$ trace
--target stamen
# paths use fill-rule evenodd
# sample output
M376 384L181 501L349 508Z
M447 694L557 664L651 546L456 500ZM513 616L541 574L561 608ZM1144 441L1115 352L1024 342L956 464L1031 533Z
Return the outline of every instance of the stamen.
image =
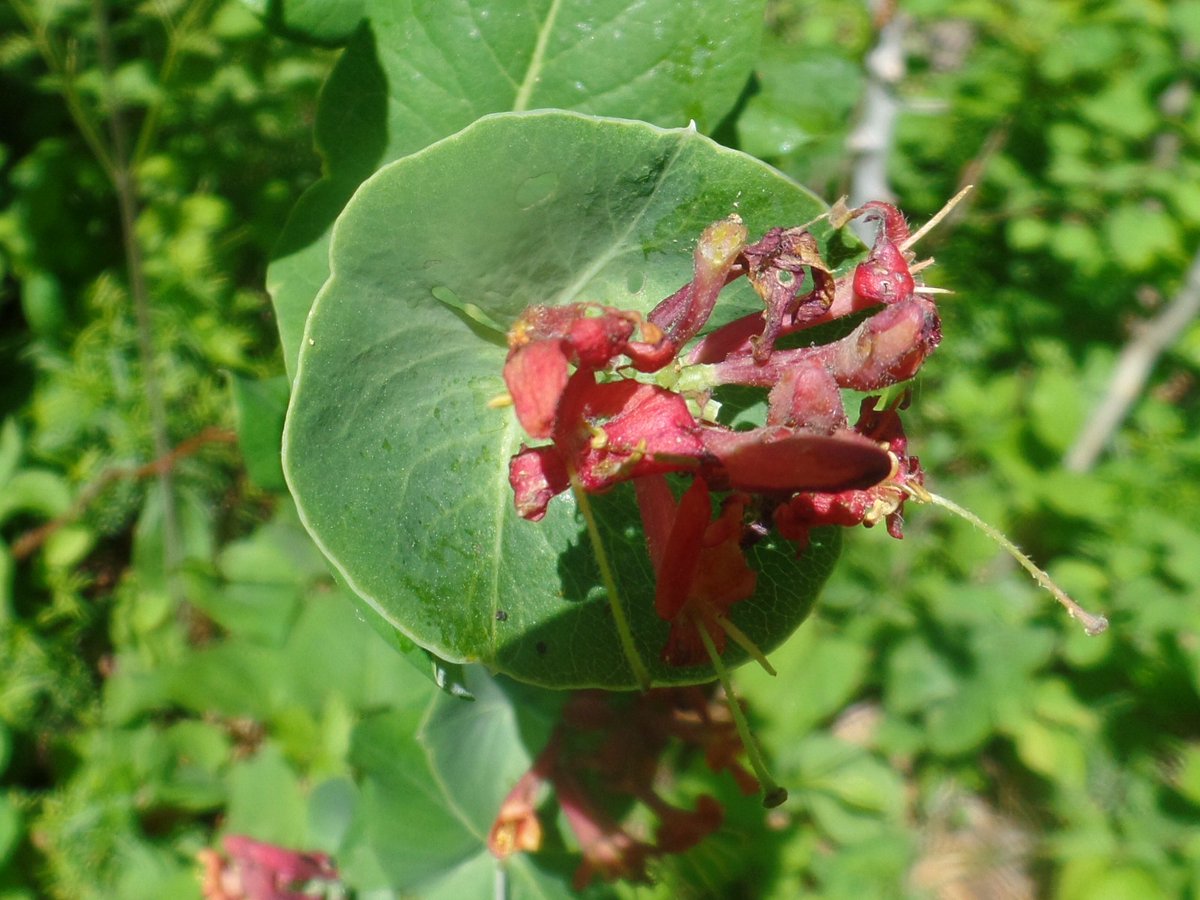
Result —
M1050 593L1067 611L1070 616L1080 622L1089 636L1099 635L1107 629L1109 623L1105 616L1091 613L1081 607L1055 583L1045 571L1040 568L1006 536L974 514L950 500L914 484L905 486L914 500L941 506L980 529L997 543L1017 561L1034 579L1039 585Z
M973 185L967 185L944 205L925 225L909 236L900 246L900 251L907 251L922 237L945 218L973 187Z
M737 626L726 617L718 615L714 617L716 624L740 647L744 650L771 676L777 676L777 672L758 646Z
M748 759L763 791L763 805L767 808L774 808L785 802L789 796L787 790L775 782L766 767L759 748L750 731L748 722L733 690L729 675L707 629L702 621L696 619L695 623L723 689L739 736L746 751Z
M913 294L934 295L950 295L956 293L952 290L933 286L919 285L913 288Z
M926 258L926 259L916 262L909 266L909 270L910 274L915 274L931 266L935 263L935 259L931 257Z
M508 407L513 405L513 399L510 393L506 392L489 399L486 404L487 408L492 409L499 409Z

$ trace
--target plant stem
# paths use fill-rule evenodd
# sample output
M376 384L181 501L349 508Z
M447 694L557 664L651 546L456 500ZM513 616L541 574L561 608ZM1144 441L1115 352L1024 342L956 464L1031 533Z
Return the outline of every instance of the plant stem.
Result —
M733 690L731 679L707 629L702 621L697 621L696 626L724 692L740 738L746 750L748 759L763 791L763 805L767 808L777 807L787 800L788 794L787 790L776 783L766 767L759 748L750 730L748 722Z
M53 44L44 25L38 21L36 14L23 0L11 0L12 7L27 29L33 42L47 67L61 82L60 92L73 122L107 177L115 184L116 180L116 166L113 155L103 141L98 125L84 105L76 90L72 73Z
M165 458L170 452L166 412L158 377L150 307L150 299L141 249L136 232L136 223L139 215L137 189L130 161L127 132L120 102L112 90L115 66L108 21L106 0L92 0L98 54L109 115L108 120L112 150L110 172L117 198L129 285L134 308L143 383L149 414L155 458ZM163 505L164 567L169 587L177 584L174 574L181 558L181 540L175 500L172 469L164 467L156 474Z
M167 43L158 76L159 88L156 98L146 110L130 161L132 167L138 166L145 158L156 138L163 108L166 102L166 87L178 67L181 46L185 38L189 36L193 27L209 8L211 0L193 0L187 7L177 27L172 25L165 10L159 10L167 35Z
M651 685L650 675L637 651L629 624L619 597L614 577L590 503L574 469L569 467L568 472L573 494L586 526L600 572L622 649L637 681L642 690L648 690Z

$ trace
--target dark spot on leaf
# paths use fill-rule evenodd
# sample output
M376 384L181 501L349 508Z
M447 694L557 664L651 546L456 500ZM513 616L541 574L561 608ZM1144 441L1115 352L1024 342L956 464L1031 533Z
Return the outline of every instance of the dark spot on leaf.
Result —
M505 622L508 618L508 613L504 610L497 610L495 614L495 619L500 622Z
M538 641L535 648L539 656L544 656L548 651L547 644L543 641Z

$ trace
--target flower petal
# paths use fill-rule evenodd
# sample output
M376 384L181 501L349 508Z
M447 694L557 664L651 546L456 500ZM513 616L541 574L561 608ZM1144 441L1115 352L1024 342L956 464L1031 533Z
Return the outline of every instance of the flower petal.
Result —
M886 478L891 469L891 458L879 445L848 430L831 435L804 433L780 426L736 432L713 428L704 428L703 437L706 450L715 457L730 487L751 493L764 492L832 491L869 487Z

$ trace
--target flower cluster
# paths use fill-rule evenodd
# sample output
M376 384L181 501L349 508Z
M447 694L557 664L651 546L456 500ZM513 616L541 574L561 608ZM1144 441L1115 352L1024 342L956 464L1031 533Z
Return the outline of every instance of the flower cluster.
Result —
M552 498L563 491L601 492L623 481L634 481L652 563L659 575L655 610L671 626L663 660L682 667L706 661L705 638L721 653L731 626L726 617L731 606L753 595L756 580L743 549L770 527L803 550L813 526L887 523L890 534L900 537L904 500L924 479L917 458L909 456L898 409L865 401L853 426L844 410L841 389L872 393L912 377L941 340L937 309L914 273L908 227L898 209L874 201L854 210L839 204L828 216L837 228L858 217L880 221L869 257L841 278L823 260L816 240L806 228L774 228L750 244L747 229L736 214L705 229L694 252L694 278L647 314L587 303L526 309L510 330L504 376L518 420L535 445L522 447L510 462L510 481L519 515L534 521L543 517ZM712 414L712 392L724 384L766 389L767 418L761 427L737 431L718 423ZM764 309L700 336L725 286L745 276L764 303ZM778 346L782 337L874 307L880 308L840 340L790 349ZM664 475L682 474L691 484L677 501ZM713 493L723 495L714 515Z
M542 846L543 830L536 811L543 786L552 786L566 820L582 850L583 860L575 874L574 887L580 891L597 876L607 880L647 881L647 864L659 856L685 852L720 827L724 812L713 796L701 795L692 810L680 808L665 801L654 788L664 753L674 744L702 754L712 772L729 771L744 794L753 794L760 786L738 760L743 748L726 703L711 699L702 687L656 689L632 696L585 690L572 695L564 709L563 718L535 762L507 796L489 834L489 849L501 860L516 852L535 852ZM658 820L653 841L644 839L623 823L630 802L639 803Z
M198 858L204 868L202 894L205 900L301 900L314 896L309 887L319 885L332 888L337 886L338 872L329 856L321 852L291 850L241 835L228 835L222 840L226 856L208 848L200 852Z

